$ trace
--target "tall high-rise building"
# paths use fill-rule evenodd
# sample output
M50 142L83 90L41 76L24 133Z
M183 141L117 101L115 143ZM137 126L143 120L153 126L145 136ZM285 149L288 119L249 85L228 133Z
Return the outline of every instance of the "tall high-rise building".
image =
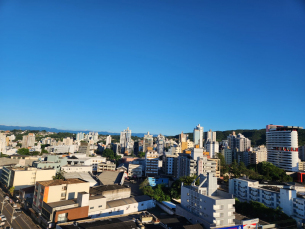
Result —
M146 152L149 150L153 150L153 135L150 135L149 131L145 136L144 134L143 147L143 151Z
M0 133L0 153L1 151L4 155L6 152L6 135L2 133Z
M233 133L228 136L227 138L228 142L228 146L235 152L241 152L248 151L251 146L251 140L247 138L243 135L240 132L237 136L233 130ZM236 159L235 157L234 159Z
M303 129L302 127L290 126L268 125L266 127L266 135L267 157L267 161L270 162L276 166L287 171L296 172L298 171L298 159L299 161L298 154L298 129Z
M127 129L121 132L120 137L120 142L122 153L125 153L127 151L133 150L133 146L131 136L131 131L128 126L128 128Z
M198 124L194 129L193 133L193 137L194 145L199 145L199 148L203 148L203 134L204 128L199 125L201 124Z
M80 132L76 134L76 140L79 141L84 139L84 133Z
M110 143L111 144L112 137L110 136L112 135L110 135L106 137L106 145L107 147Z
M216 141L216 132L214 132L210 129L206 134L205 140L207 141L210 140L211 142Z
M219 143L216 141L211 141L209 138L208 141L205 143L206 151L209 152L210 158L215 158L217 154L218 152L219 154Z
M165 141L165 137L161 134L160 133L157 137L157 151L159 155L162 155L164 153Z
M22 144L22 148L25 148L34 146L35 142L35 135L34 133L30 133L27 135L23 136Z

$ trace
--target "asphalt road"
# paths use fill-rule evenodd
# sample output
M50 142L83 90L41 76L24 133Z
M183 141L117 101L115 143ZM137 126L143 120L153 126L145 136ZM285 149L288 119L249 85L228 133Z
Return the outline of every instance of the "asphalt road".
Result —
M12 222L11 220L12 220L13 207L6 201L4 203L3 212L1 212L1 215L5 215L7 219L6 224L4 228L8 227L6 226L11 226L11 228L16 229L30 229L37 228L36 224L26 215L22 212L23 213L14 213L14 217L15 217ZM0 192L0 202L1 200L0 207L0 211L2 208L2 202L4 198L3 192L1 190Z

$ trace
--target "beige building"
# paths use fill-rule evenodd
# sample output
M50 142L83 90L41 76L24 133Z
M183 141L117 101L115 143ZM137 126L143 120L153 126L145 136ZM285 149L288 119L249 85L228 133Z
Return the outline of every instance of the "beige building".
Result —
M41 181L36 183L32 207L36 212L41 213L42 209L43 202L48 203L57 202L63 200L69 200L74 199L78 197L78 193L84 192L89 193L89 187L90 183L80 179L67 179L65 180L53 180Z
M97 165L97 172L103 172L104 170L111 171L115 171L116 167L116 164L112 162L108 161L104 162L102 162Z
M303 161L299 160L299 171L305 171L305 161Z
M19 190L30 186L34 186L36 182L40 181L51 180L53 176L57 175L56 174L56 170L54 169L39 169L32 167L4 167L1 176L1 182L3 183L8 187L15 187L15 190Z
M34 133L30 133L27 135L23 136L22 144L22 148L33 147L35 143L35 135Z
M129 163L128 168L128 176L131 177L135 176L138 177L142 177L142 165L138 164L133 164Z

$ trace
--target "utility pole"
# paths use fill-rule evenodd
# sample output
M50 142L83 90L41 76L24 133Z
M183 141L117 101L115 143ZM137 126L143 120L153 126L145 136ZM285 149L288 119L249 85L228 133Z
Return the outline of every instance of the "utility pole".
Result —
M14 216L15 208L13 208L13 210L11 220L10 229L12 229L12 222L14 218Z
M4 204L4 202L7 200L3 199L2 203L1 201L2 205L1 214L3 212Z

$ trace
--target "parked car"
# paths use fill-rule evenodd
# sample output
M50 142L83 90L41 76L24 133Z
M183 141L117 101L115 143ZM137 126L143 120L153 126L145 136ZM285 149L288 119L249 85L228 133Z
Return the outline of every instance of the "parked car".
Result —
M6 221L7 220L5 216L6 215L1 215L0 217L1 221Z
M23 211L21 209L17 208L15 209L15 213L21 213Z
M6 195L5 200L9 200L9 197L7 196Z

